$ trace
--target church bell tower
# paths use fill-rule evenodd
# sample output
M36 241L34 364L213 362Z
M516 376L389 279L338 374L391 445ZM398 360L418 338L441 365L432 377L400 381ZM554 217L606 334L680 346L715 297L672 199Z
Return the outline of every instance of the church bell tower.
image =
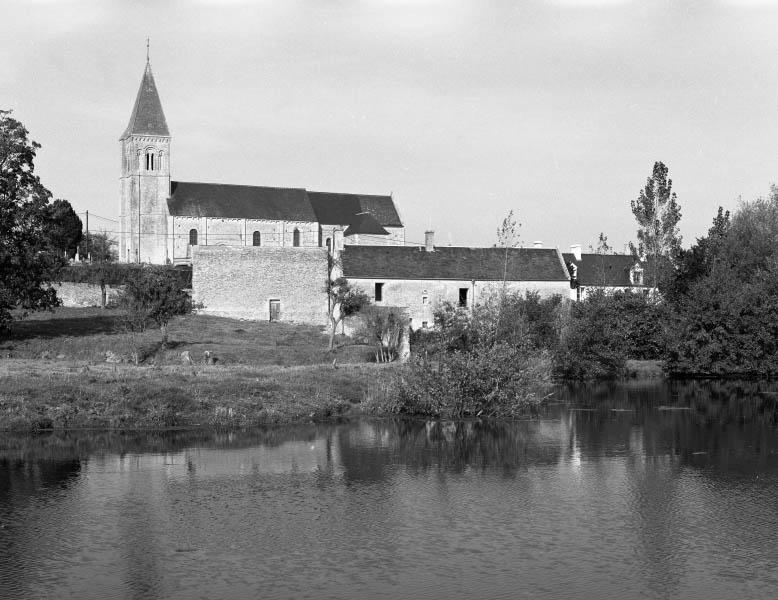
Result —
M166 264L171 258L168 241L168 216L167 200L170 194L170 135L147 54L147 61L128 126L120 138L122 157L120 211L120 222L119 259L124 262L148 262L156 264Z

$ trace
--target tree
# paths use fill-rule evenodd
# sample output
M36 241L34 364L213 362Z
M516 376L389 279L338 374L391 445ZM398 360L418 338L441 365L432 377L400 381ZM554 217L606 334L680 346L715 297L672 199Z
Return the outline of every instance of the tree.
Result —
M677 258L681 245L681 238L678 227L681 214L676 195L672 190L672 180L667 178L668 168L661 162L655 162L651 178L647 178L645 187L641 190L637 199L631 201L631 209L638 223L637 246L630 242L630 248L636 257L648 259L652 278L651 283L656 288L666 275L664 265L672 265Z
M51 282L59 268L66 262L51 241L49 211L47 206L52 195L41 183L34 171L34 161L37 150L42 146L28 138L28 131L21 123L10 116L10 111L0 110L0 329L7 329L12 319L11 310L17 308L27 310L42 310L56 306L58 302L55 289L51 286Z
M513 210L510 210L508 214L503 220L497 231L498 247L505 248L503 288L505 287L507 276L507 269L509 249L517 247L520 243L520 237L519 230L521 225L514 216Z
M775 244L778 234L778 189L773 188L769 197L742 204L731 217L720 208L707 235L685 253L668 298L672 305L671 341L668 364L671 373L687 375L769 377L778 377L778 249Z
M614 249L608 244L608 239L604 232L600 232L598 240L597 247L589 246L591 252L601 255L612 254Z
M49 234L52 245L58 250L66 254L68 258L73 258L83 237L81 220L67 200L58 199L47 205L46 210L49 223Z
M104 262L108 263L117 261L116 241L109 236L107 232L99 232L95 233L87 233L80 242L78 248L79 255L82 259L88 259L94 262Z
M730 210L724 211L723 207L720 206L706 237L698 238L696 244L689 249L681 251L675 275L671 280L666 292L669 299L676 298L680 295L687 293L691 284L696 281L715 272L717 265L721 259L721 252L731 229Z
M517 247L520 243L520 239L519 230L521 225L514 216L513 210L510 210L508 214L503 220L497 230L497 238L499 247L504 248L504 264L503 281L499 306L495 323L495 337L500 325L501 316L506 294L507 284L507 272L509 253L509 249Z
M353 288L346 278L337 275L340 269L339 260L330 252L327 252L327 278L324 289L328 300L328 316L330 323L330 334L328 350L335 351L335 337L337 326L344 318L357 313L362 308L370 303L369 297L363 291Z
M609 275L605 255L612 254L612 248L608 243L607 237L602 231L599 236L596 248L595 248L590 245L590 250L597 255L595 259L596 263L595 272L596 281L599 286L603 287L607 285L609 281Z
M166 345L168 340L167 327L170 320L173 316L190 313L193 307L189 294L182 289L180 279L172 269L164 267L144 266L126 279L124 289L120 297L120 303L127 311L127 325L134 330L144 330L150 320L160 328L162 336L162 347Z

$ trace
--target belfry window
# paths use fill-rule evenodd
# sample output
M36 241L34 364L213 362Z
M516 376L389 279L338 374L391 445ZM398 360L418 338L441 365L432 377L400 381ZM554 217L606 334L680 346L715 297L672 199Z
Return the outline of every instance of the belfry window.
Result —
M198 234L197 229L191 229L189 233L189 245L193 246L198 244Z
M157 163L155 164L156 157L154 152L151 150L147 150L145 155L146 159L146 171L153 171L159 168L159 164Z
M259 231L254 231L253 234L253 246L261 246L261 235Z
M299 247L300 245L300 232L298 228L295 228L293 232L293 246L295 247Z

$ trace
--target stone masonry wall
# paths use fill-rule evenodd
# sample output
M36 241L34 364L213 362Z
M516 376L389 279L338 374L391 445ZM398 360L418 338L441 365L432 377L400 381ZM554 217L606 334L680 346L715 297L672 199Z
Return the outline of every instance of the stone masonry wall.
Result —
M437 280L348 279L350 282L367 293L373 303L380 306L395 306L408 308L412 330L434 326L434 308L445 301L456 304L459 300L459 289L467 288L467 306L481 302L489 295L498 292L502 286L502 281ZM569 280L562 281L545 281L507 282L507 289L512 292L536 291L543 297L558 294L569 298ZM382 283L382 301L375 301L376 283Z
M270 320L270 300L280 300L280 321L327 325L327 298L323 290L327 275L326 249L297 247L209 246L198 246L192 248L193 268L193 301L203 305L203 312L223 316L256 320Z
M99 285L87 283L62 282L54 285L58 298L62 301L62 305L66 307L84 307L101 306L101 291ZM120 288L113 286L106 286L106 302L117 299Z
M253 232L260 232L260 246L293 246L295 227L300 231L300 246L311 247L318 247L318 224L310 222L293 222L247 219L235 219L208 217L185 217L177 216L172 218L173 252L175 262L186 262L191 260L191 247L189 243L189 231L195 228L198 232L198 245L206 246L253 246Z

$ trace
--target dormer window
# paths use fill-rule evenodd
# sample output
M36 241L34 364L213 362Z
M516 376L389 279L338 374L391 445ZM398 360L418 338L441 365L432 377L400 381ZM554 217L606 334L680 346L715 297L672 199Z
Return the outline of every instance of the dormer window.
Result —
M631 276L632 284L638 286L644 285L643 270L640 266L636 266L632 269Z

